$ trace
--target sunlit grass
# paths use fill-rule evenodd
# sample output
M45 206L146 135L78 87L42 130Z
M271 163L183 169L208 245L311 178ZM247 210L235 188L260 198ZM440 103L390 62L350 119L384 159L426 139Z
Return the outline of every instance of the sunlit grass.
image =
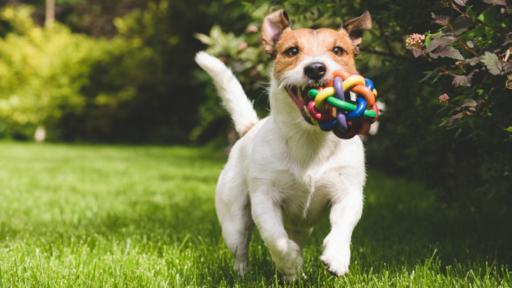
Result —
M364 216L355 232L353 242L353 260L350 274L339 279L329 275L319 261L322 238L328 229L327 223L322 223L305 248L305 278L295 283L283 283L275 272L266 249L257 235L251 244L250 260L251 272L242 280L231 271L231 257L222 241L213 205L214 188L217 176L225 160L223 152L204 149L177 147L82 146L0 143L0 286L44 287L69 286L76 287L111 286L124 287L197 286L216 287L220 286L263 287L282 285L325 287L445 287L449 286L498 287L512 287L512 272L507 264L511 251L504 251L506 239L482 239L471 232L471 224L438 205L427 189L412 182L393 179L374 172L369 175Z

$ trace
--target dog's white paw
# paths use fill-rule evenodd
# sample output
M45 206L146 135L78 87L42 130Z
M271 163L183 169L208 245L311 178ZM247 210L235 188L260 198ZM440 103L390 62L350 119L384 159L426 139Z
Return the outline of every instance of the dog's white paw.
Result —
M329 272L337 276L341 276L349 272L350 256L350 244L337 241L332 237L331 238L329 234L324 241L324 250L320 258L320 259L326 266Z
M271 251L272 257L275 263L278 270L284 274L286 279L291 281L295 281L297 279L297 275L301 274L303 261L300 248L295 242L288 239L281 239L276 242L276 246Z

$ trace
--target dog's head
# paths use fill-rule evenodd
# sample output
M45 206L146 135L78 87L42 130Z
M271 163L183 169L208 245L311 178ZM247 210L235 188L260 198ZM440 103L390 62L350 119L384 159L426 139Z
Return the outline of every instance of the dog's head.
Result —
M328 28L314 29L292 29L286 12L279 10L266 16L262 25L262 42L264 50L273 56L275 60L272 76L277 88L285 90L293 102L299 109L305 118L304 111L305 98L309 89L315 87L322 86L332 78L332 71L341 70L350 73L356 73L355 60L362 38L362 31L370 29L372 24L371 17L367 11L360 16L348 21L338 30Z

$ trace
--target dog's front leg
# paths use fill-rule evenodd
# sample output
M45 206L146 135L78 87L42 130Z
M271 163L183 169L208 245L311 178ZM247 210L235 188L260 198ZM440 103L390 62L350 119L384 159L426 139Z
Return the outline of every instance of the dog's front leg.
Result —
M294 241L290 240L284 227L283 222L281 208L278 202L275 191L268 185L251 192L251 202L252 216L263 240L270 251L272 259L275 263L277 268L280 272L284 273L287 278L292 280L296 278L302 267L302 259L300 247Z
M333 197L330 215L331 231L323 241L324 250L320 260L326 265L328 270L335 275L340 276L348 272L350 261L350 247L352 232L361 217L363 205L363 194L362 189L353 189L339 197Z

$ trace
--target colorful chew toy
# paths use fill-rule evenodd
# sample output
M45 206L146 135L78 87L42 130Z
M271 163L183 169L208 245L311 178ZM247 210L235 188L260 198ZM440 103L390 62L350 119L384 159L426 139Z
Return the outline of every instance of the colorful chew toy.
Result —
M307 94L311 99L306 105L305 109L311 120L314 124L318 124L321 129L325 131L332 131L338 137L344 139L349 139L358 134L362 134L367 132L371 124L377 120L379 112L376 102L377 92L372 81L357 74L350 74L340 71L333 72L333 81L329 82L326 87L315 89L310 89Z

